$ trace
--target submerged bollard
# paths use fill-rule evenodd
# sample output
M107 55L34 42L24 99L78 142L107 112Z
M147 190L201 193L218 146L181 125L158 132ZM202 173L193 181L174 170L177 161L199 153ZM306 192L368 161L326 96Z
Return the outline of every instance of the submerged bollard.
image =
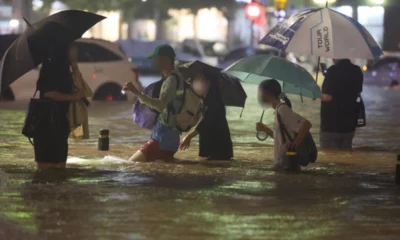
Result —
M101 129L100 132L98 140L98 150L101 151L108 151L109 149L109 130L107 129Z
M400 185L400 153L397 157L396 172L396 184L399 185Z
M286 154L288 161L289 165L288 170L291 171L297 171L300 169L298 168L297 155L296 150L292 148L289 148L286 153Z

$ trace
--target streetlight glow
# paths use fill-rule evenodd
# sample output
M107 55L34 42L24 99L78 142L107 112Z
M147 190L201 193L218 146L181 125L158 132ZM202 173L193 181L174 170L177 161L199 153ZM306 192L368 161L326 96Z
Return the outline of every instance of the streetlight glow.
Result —
M9 23L10 27L15 28L17 28L19 25L19 20L15 19L11 19Z
M256 6L249 6L247 10L247 14L251 17L258 17L260 14L260 8Z

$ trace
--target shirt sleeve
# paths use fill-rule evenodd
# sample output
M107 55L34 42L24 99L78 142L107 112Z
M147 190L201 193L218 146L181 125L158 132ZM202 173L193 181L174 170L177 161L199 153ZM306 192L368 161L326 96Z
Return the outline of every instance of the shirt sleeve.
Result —
M163 111L168 105L175 97L177 88L178 80L174 75L169 75L164 81L161 87L159 98L152 98L152 97L145 94L142 94L138 97L141 103L142 103L159 112Z
M293 111L292 109L285 105L278 107L278 113L285 127L289 132L293 132L298 133L300 129L300 128L305 121L306 119Z
M322 93L324 94L333 95L335 91L335 87L336 87L334 82L335 80L335 70L332 66L331 68L329 68L325 76L325 78L322 87Z

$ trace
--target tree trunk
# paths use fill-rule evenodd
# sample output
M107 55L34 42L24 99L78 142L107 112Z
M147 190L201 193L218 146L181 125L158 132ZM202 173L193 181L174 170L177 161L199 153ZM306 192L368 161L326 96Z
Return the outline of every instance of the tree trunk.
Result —
M160 10L159 5L157 0L155 0L153 3L153 16L155 24L155 32L156 30L155 36L156 40L160 40L162 39L161 28L161 21Z

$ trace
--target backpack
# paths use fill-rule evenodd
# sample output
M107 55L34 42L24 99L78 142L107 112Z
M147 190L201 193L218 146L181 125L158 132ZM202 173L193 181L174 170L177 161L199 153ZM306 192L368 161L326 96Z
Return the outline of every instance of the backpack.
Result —
M295 148L296 152L297 163L302 166L306 166L310 163L315 163L317 159L318 155L318 150L314 140L310 132L309 131L300 144L296 149ZM278 109L276 111L277 117L279 124L281 135L283 143L287 143L286 142L288 138L289 142L293 142L294 140L284 125L279 114ZM295 137L296 138L297 137L297 133L296 132Z
M175 73L172 74L178 79L178 82L176 92L176 96L168 106L169 114L174 116L176 120L176 129L181 132L187 132L195 126L196 126L200 119L202 115L202 109L203 105L201 97L197 95L190 85L182 79L183 77Z
M141 103L140 101L136 101L135 105L134 103L132 114L133 114L133 121L141 127L144 128L148 129L152 129L156 122L159 114L158 112L152 109L146 105ZM163 81L163 79L151 84L144 89L143 91L145 94L150 96L154 98L158 98Z

